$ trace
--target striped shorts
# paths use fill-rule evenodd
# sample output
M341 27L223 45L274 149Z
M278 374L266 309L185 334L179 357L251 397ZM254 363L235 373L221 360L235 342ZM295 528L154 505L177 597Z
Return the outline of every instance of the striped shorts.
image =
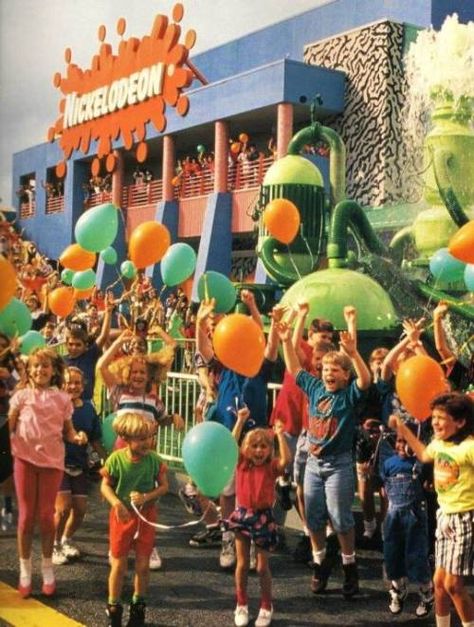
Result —
M438 509L437 516L436 541L436 567L444 569L448 573L461 576L466 576L474 574L474 510L458 513L444 514Z

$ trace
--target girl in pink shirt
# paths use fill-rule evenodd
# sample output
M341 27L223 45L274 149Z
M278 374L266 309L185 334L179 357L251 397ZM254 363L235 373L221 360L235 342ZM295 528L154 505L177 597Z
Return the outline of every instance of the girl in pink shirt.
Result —
M19 593L24 599L31 594L31 578L32 574L31 553L35 519L39 521L42 551L43 594L50 596L54 594L56 586L51 560L55 533L54 518L55 497L63 476L65 453L64 440L81 445L87 444L87 435L83 432L76 433L71 420L73 408L69 395L62 390L64 365L62 358L49 348L38 348L29 355L26 370L26 379L20 384L10 400L9 421L12 454L14 458L14 478L18 503L18 545L20 566Z
M277 420L273 426L278 441L279 457L274 458L273 435L272 430L257 428L247 433L242 442L236 473L236 508L224 525L236 533L236 548L237 562L235 574L237 603L234 614L235 626L245 627L249 621L247 589L251 539L255 542L257 562L257 572L260 578L261 604L258 616L255 622L255 627L268 627L271 623L273 613L272 600L272 585L268 551L274 549L277 542L276 526L274 520L272 509L275 498L275 479L284 473L285 468L291 461L291 454L284 435L284 424ZM242 429L249 417L249 410L244 408L239 410L233 432L235 439L239 442Z

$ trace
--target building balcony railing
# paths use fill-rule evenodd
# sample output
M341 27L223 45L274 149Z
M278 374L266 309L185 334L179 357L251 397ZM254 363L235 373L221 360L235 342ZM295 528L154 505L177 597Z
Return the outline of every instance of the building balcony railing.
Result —
M20 218L22 219L26 219L34 216L35 214L36 208L36 204L35 200L31 200L29 201L20 203Z
M52 214L59 213L64 211L64 196L62 195L60 196L51 196L47 198L46 203L46 214Z
M100 191L96 192L90 194L85 202L85 207L90 208L107 202L111 202L112 196L112 191Z

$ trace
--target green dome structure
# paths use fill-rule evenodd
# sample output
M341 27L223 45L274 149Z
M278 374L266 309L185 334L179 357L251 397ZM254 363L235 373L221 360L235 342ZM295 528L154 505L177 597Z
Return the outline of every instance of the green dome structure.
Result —
M314 163L303 157L298 155L288 155L278 160L270 167L265 176L263 181L263 185L281 185L290 184L309 185L323 187L324 185L323 178L321 173Z

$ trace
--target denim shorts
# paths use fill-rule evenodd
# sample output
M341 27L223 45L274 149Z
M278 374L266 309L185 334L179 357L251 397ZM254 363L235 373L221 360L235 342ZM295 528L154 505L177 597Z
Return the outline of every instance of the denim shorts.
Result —
M293 472L293 477L296 484L303 486L304 482L305 470L308 456L309 446L309 441L307 435L307 431L303 430L299 436L296 445L296 450L294 455Z
M355 485L352 451L334 455L328 455L320 458L310 454L307 461L304 482L304 488L305 510L308 528L314 532L322 530L330 519L334 529L338 533L348 533L354 526L354 520L352 509L354 499Z

